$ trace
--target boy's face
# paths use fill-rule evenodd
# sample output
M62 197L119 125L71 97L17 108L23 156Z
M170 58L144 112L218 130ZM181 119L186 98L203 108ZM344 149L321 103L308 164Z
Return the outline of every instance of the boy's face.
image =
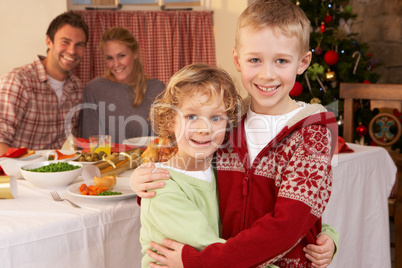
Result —
M53 43L48 36L46 39L46 43L49 50L47 58L47 67L46 71L48 72L50 76L61 81L65 79L68 73L74 69L81 61L84 55L86 47L86 37L85 33L82 29L74 27L68 24L64 24L55 34Z
M254 30L249 27L246 27L240 30L240 36L237 48L233 48L233 58L238 71L241 72L242 83L251 96L251 109L255 112L260 114L279 115L287 113L298 107L288 95L294 85L297 74L302 74L311 62L311 52L302 55L298 38L294 37L289 38L282 34L276 32L270 27Z
M209 104L204 104L208 99L207 95L199 93L182 100L183 105L177 111L174 122L174 132L177 142L178 148L178 152L174 157L178 162L185 165L180 167L187 170L204 170L209 167L210 161L214 153L224 141L226 127L228 122L224 104L219 100L215 100Z

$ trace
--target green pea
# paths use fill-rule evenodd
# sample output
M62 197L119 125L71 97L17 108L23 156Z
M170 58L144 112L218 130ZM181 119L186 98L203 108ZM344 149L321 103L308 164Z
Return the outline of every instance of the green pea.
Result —
M31 169L25 169L23 170L34 172L49 172L47 173L54 172L60 172L78 169L80 168L80 166L72 165L66 162L59 162L57 163L52 163L48 165L37 168Z
M98 196L103 196L118 195L122 195L122 194L121 192L107 191L103 191L103 192L98 194Z

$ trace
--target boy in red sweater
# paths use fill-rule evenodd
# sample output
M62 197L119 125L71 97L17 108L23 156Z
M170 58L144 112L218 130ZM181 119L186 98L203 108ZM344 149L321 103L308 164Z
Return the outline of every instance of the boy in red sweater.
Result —
M159 255L148 251L152 258L171 267L265 267L271 263L281 267L323 267L320 262L312 265L303 252L303 248L308 244L314 244L321 229L321 217L331 194L332 177L331 160L337 136L337 125L333 114L326 112L324 106L295 103L288 94L293 87L296 76L302 74L309 66L311 59L308 43L310 23L301 9L287 0L258 0L243 12L238 21L235 47L233 51L234 62L242 77L242 82L251 97L249 109L240 126L228 134L228 146L218 150L216 157L217 161L220 213L222 224L222 238L227 239L225 244L215 243L199 252L189 246L168 240L163 244L169 248L153 243L150 245L164 255ZM132 187L142 197L152 196L140 192L154 188L160 183L146 183L152 180L162 178L162 171L149 175L149 169L141 168L132 173Z

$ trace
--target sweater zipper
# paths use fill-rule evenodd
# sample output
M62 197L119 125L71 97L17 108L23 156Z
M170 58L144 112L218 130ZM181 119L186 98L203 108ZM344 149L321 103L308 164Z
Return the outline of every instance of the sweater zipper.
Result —
M250 169L248 169L246 173L246 175L244 179L243 180L243 195L245 198L248 194L248 187L249 177L249 173Z
M248 193L249 175L250 169L247 169L246 172L246 176L244 177L242 185L243 189L242 188L243 199L242 212L241 230L244 230L246 222L246 212Z

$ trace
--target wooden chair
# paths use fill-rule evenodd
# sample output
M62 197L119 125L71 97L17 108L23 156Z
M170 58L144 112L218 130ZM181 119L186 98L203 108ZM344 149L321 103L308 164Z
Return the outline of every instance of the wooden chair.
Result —
M378 108L381 109L385 108L390 109L396 109L400 112L402 112L402 85L380 84L340 83L340 98L344 99L344 126L343 137L346 142L353 142L353 135L356 127L353 121L353 99L361 99L370 100L370 109ZM389 152L396 164L398 169L395 187L396 187L396 197L390 197L388 201L389 207L389 213L390 217L393 217L395 225L395 268L402 268L402 154L391 150L390 146L383 145Z

